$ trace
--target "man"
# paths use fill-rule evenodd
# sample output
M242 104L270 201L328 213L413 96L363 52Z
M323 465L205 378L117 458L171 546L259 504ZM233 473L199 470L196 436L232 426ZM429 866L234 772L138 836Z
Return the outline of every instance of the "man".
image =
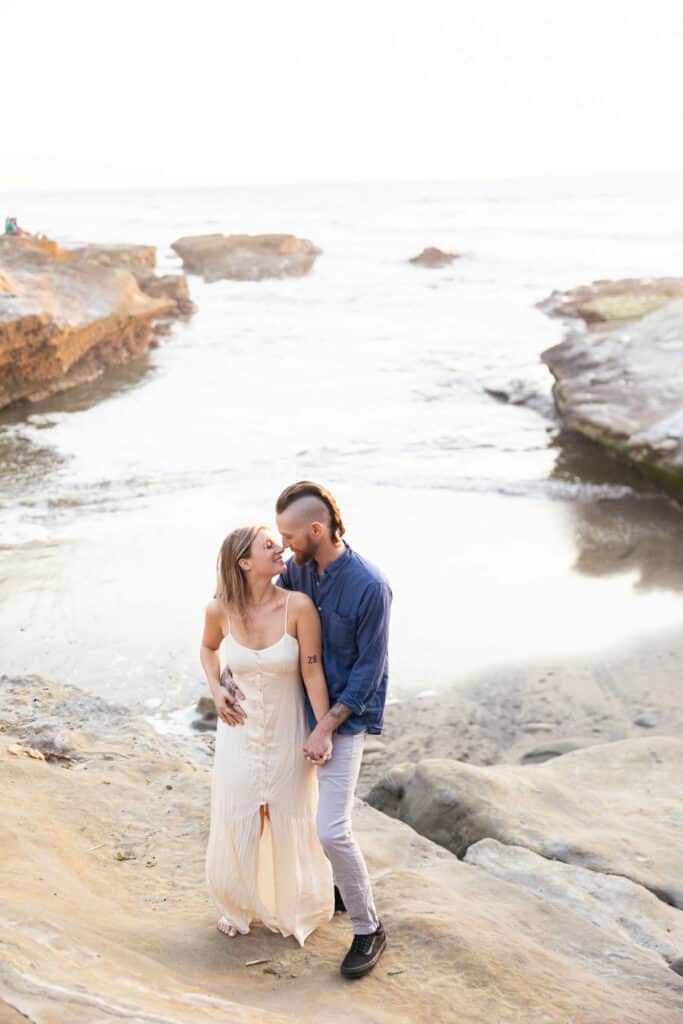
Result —
M312 731L303 752L318 768L319 789L318 834L334 873L336 909L347 910L355 933L352 944L341 966L341 974L350 978L361 977L376 965L386 946L386 935L375 908L370 880L362 854L352 834L352 803L361 765L365 733L379 734L382 729L388 678L388 633L392 593L384 576L343 541L345 530L336 501L324 487L309 481L301 481L286 488L276 502L277 525L284 545L293 553L277 583L286 588L305 592L315 603L322 621L322 657L332 707L318 723L307 700L307 709Z

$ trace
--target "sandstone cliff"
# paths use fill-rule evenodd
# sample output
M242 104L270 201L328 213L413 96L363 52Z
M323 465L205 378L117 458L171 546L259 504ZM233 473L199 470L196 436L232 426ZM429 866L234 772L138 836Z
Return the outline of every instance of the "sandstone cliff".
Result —
M4 238L0 238L0 408L20 400L36 401L98 376L109 366L123 363L154 345L166 319L193 310L184 278L157 278L153 271L154 251L152 247L90 247L67 252L50 240Z
M481 1024L482 1019L509 1024L679 1024L683 1010L683 979L669 966L683 939L678 912L632 881L645 904L623 888L629 880L589 869L568 884L551 886L556 871L574 869L541 856L526 839L532 829L553 831L564 808L549 808L521 831L514 869L504 867L510 844L500 840L501 850L484 847L465 861L367 805L356 806L356 831L368 861L389 939L388 952L373 973L358 983L344 982L337 969L349 940L349 925L341 914L312 936L303 948L257 927L249 935L231 941L217 932L204 885L204 855L208 830L210 763L193 742L162 737L126 711L76 689L37 678L14 679L0 678L0 792L3 803L3 831L0 996L7 1020L80 1024L127 1020L182 1024L191 1020L312 1024L340 1024L352 1018L365 1024ZM678 806L651 793L653 826ZM540 768L525 769L529 786ZM481 792L480 814L489 806Z

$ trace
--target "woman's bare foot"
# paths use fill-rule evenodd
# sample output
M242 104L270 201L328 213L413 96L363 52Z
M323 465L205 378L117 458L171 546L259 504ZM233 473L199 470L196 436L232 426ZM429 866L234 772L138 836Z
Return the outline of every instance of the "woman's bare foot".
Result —
M230 937L234 937L238 934L238 930L231 924L227 920L224 916L221 916L217 923L218 930Z

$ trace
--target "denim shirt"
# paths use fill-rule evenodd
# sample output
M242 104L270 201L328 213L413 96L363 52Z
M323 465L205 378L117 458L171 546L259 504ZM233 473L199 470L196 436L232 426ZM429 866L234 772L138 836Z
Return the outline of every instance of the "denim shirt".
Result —
M321 619L323 664L331 705L339 701L354 713L335 730L342 735L365 731L379 735L382 730L388 680L388 636L392 595L388 582L380 571L355 552L344 542L346 550L319 575L315 560L298 567L291 557L276 583L284 588L304 592L314 601ZM310 727L315 727L315 715L307 697L306 703Z

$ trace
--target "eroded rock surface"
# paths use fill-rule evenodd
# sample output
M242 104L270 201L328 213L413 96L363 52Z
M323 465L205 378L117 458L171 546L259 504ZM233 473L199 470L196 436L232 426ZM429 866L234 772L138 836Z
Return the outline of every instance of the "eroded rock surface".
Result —
M202 275L206 281L213 282L222 279L231 279L255 281L290 276L304 276L310 272L321 250L309 240L286 234L240 235L213 234L183 237L174 242L171 247L181 258L186 271Z
M160 275L155 273L156 259L156 247L146 245L101 245L97 244L69 250L74 259L103 267L116 267L129 270L135 278L141 291L154 298L168 299L175 304L174 314L180 316L188 316L196 311L196 306L190 298L189 289L186 277L178 274Z
M566 340L543 353L542 358L555 378L554 395L558 411L568 427L605 446L636 465L643 473L676 495L683 496L683 300L667 305L639 321L608 332L573 332Z
M523 846L545 857L628 878L675 906L683 909L683 803L680 780L683 776L683 740L661 736L603 744L577 750L537 765L520 766L508 765L480 767L446 759L430 760L395 767L369 792L368 801L375 807L406 822L421 833L461 857L478 841L489 837L506 844Z
M0 239L0 408L20 400L37 401L100 375L109 366L123 363L154 345L167 319L193 310L184 277L157 278L153 271L154 253L153 247L89 247L70 251L61 249L56 243L46 239L4 237Z
M659 954L671 965L677 960L683 948L683 914L659 899L645 888L620 875L607 874L544 857L524 847L507 845L492 839L484 839L469 847L464 859L468 863L479 866L498 878L522 886L544 899L569 909L574 913L613 935L620 935L628 941Z
M255 926L250 935L231 941L217 932L205 889L204 860L209 820L209 762L193 742L158 735L143 721L79 690L38 678L0 679L0 794L3 805L3 856L0 863L0 942L0 999L8 1020L27 1018L36 1023L140 1020L179 1024L196 1019L247 1024L343 1024L352 1016L369 1024L412 1024L426 1020L441 1024L481 1024L482 1020L536 1024L617 1024L679 1024L683 1010L683 981L668 964L681 938L670 908L659 907L643 934L632 927L638 898L612 877L606 899L618 899L627 914L620 922L606 905L592 916L581 904L581 885L598 909L600 877L590 889L574 876L573 887L552 885L552 867L542 864L543 886L531 887L518 860L515 877L491 863L464 863L403 824L358 803L354 825L373 877L376 895L389 938L387 953L370 977L352 987L337 972L351 934L343 914L312 935L304 948ZM75 762L51 762L8 750L23 743L48 742L60 735Z

